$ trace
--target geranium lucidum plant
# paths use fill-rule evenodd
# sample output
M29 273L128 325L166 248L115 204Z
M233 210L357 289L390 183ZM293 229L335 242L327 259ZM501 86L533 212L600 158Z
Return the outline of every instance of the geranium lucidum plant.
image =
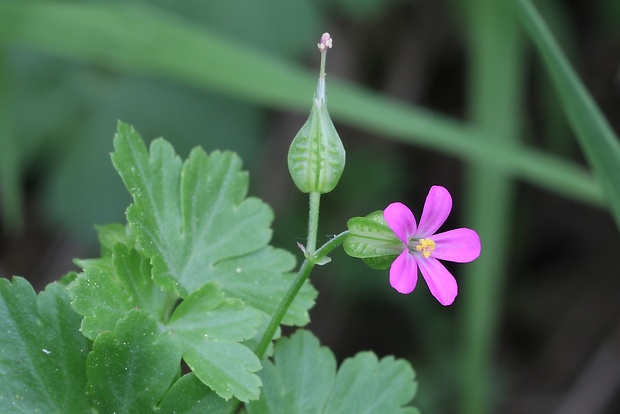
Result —
M345 151L328 114L325 81L325 58L332 39L325 33L318 44L322 54L321 72L309 119L294 139L289 152L289 168L295 184L310 196L310 215L303 263L294 274L295 258L290 252L270 246L272 211L263 201L247 196L248 174L241 169L241 159L231 152L192 150L187 160L182 161L168 142L157 138L148 149L136 131L128 125L119 123L111 159L134 201L126 211L127 223L98 227L101 257L75 261L82 271L70 273L37 295L25 278L0 279L0 412L91 413L213 413L217 414L320 413L381 413L414 414L419 411L409 405L417 390L413 370L408 362L363 351L337 367L334 355L308 331L299 329L288 338L280 338L280 325L304 327L317 293L307 279L315 265L328 263L327 255L342 243L350 256L361 257L373 267L392 267L390 281L399 292L412 291L419 266L434 295L445 305L456 296L454 279L436 260L471 261L480 253L479 241L472 230L462 229L435 234L451 209L441 188L436 186L429 197L418 228L411 212L401 204L391 204L385 211L349 220L349 228L316 249L320 194L334 190L344 167Z

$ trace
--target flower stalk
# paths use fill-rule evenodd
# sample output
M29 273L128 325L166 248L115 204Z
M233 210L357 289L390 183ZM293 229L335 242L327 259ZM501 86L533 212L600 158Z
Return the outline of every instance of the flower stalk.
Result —
M313 255L316 248L317 237L318 229L319 215L320 205L320 200L321 194L318 192L310 192L309 197L309 215L308 224L307 243L305 251L306 257Z
M309 276L314 266L326 258L329 253L342 244L348 235L348 231L344 231L331 239L317 250L314 254L308 255L302 264L293 283L281 301L273 315L255 351L259 359L263 358L266 350L283 318L302 286Z

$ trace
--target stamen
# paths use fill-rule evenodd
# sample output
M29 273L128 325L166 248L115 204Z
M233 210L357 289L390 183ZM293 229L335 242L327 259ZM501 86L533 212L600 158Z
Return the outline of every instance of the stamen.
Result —
M429 238L419 239L419 243L420 244L416 245L416 250L421 252L422 254L425 258L429 258L431 254L435 248L435 242L431 239Z

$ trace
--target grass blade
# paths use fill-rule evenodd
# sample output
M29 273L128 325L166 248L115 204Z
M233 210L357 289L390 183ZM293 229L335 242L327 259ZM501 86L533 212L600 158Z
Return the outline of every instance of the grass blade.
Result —
M541 56L549 73L569 122L577 138L580 145L595 173L609 203L617 225L620 226L620 142L601 112L559 47L548 27L530 0L515 0L515 4L523 25Z

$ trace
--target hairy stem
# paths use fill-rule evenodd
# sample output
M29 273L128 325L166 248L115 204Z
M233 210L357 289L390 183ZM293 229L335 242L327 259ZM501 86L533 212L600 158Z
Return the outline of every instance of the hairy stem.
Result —
M302 264L293 283L279 304L256 349L255 353L259 358L263 357L266 350L283 318L297 294L308 277L311 271L318 262L337 247L343 243L349 231L344 231L333 238L321 247L312 255L307 254L306 259Z
M281 301L273 315L255 351L258 358L262 359L278 327L297 294L309 276L311 271L317 263L323 259L332 251L343 243L348 234L348 230L335 236L322 246L312 255L306 255L306 258L302 264L293 283ZM230 412L232 414L238 412L240 401L237 400Z
M310 257L313 255L316 248L317 237L319 216L320 202L320 198L321 194L318 192L310 192L309 199L309 212L308 229L306 251L306 257Z

